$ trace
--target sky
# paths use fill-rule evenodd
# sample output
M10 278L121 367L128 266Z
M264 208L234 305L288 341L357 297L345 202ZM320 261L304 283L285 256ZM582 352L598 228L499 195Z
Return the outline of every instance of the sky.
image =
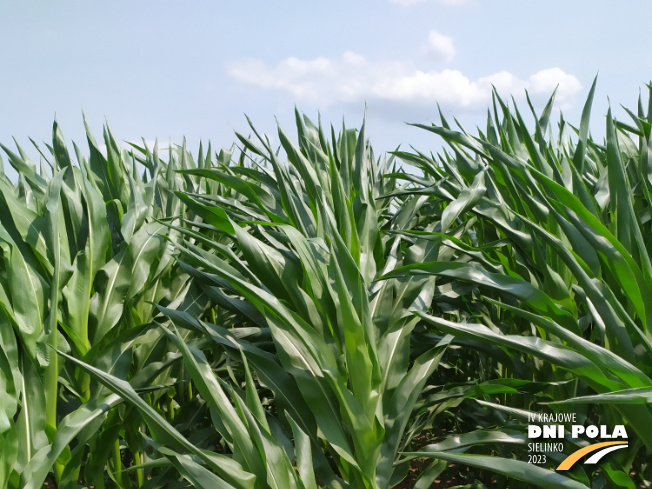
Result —
M618 119L628 118L619 105L635 109L638 97L652 78L652 53L648 41L652 2L626 0L616 3L606 0L539 1L505 0L431 0L229 1L116 0L108 2L82 0L0 1L0 142L11 147L13 138L26 147L30 137L39 143L49 141L55 116L66 137L85 146L82 112L98 140L106 121L120 141L155 141L180 143L185 135L190 150L196 154L199 142L211 142L214 148L229 147L235 140L234 131L249 134L245 113L259 130L273 137L277 121L292 134L295 107L315 121L320 116L324 125L359 127L366 113L367 132L377 155L399 147L436 152L440 146L436 136L405 123L438 123L437 103L448 118L456 117L469 132L485 125L493 85L506 100L513 96L523 111L526 88L539 111L557 86L557 107L568 121L578 126L581 110L594 77L598 75L592 126L593 136L603 137L605 114L610 103Z

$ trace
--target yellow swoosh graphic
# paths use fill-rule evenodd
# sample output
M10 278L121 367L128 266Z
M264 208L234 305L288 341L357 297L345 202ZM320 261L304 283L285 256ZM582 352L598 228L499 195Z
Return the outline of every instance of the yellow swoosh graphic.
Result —
M628 441L614 441L610 442L603 442L591 445L580 449L574 452L565 459L555 470L569 470L579 459L588 454L601 448L614 445L619 445L628 444Z

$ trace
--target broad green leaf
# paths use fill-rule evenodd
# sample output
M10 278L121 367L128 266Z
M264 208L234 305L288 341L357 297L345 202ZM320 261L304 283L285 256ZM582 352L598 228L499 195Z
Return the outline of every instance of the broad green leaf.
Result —
M200 459L226 481L238 488L254 489L255 476L244 471L240 465L227 456L215 454L209 455L192 444L175 428L166 421L157 411L144 401L126 381L117 378L80 361L66 354L58 352L64 357L87 371L108 388L112 390L123 399L133 405L140 411L154 435L154 439L159 443L166 443L184 450Z
M523 461L491 456L463 454L448 452L422 450L418 452L412 452L404 454L415 457L421 457L425 456L458 464L468 465L500 474L540 487L548 489L564 488L575 489L586 489L588 486L550 470Z

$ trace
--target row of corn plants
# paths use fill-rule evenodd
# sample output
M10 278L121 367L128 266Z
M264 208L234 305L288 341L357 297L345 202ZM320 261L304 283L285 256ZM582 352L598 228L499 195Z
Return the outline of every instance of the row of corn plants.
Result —
M621 124L606 114L606 138L599 144L588 135L594 83L577 129L561 118L554 138L550 123L552 98L540 117L532 110L534 125L529 127L514 103L511 109L496 94L485 131L472 136L459 127L451 127L443 116L440 125L418 126L442 137L450 149L435 157L418 153L398 153L423 171L424 177L411 187L414 194L448 202L440 216L441 229L413 231L409 234L444 243L462 253L455 262L433 261L404 266L384 277L432 276L454 293L442 294L428 313L413 312L430 326L421 341L452 334L480 368L467 370L457 382L433 391L421 407L425 419L432 420L445 401L450 406L466 406L470 424L481 427L487 438L443 440L414 452L410 457L423 456L490 469L507 476L515 454L525 460L526 426L531 412L576 412L580 423L625 425L629 435L629 448L598 465L578 465L567 475L589 487L648 487L652 474L648 463L652 450L650 396L652 384L652 349L650 323L652 282L650 212L652 208L650 134L652 110L640 101L636 112L627 111L633 122ZM570 452L593 441L586 438L567 442L567 453L547 454L552 469ZM493 453L503 443L511 446L508 456L490 458L476 454ZM450 222L467 227L461 238L445 230ZM475 444L474 455L449 453Z
M2 148L19 175L17 183L0 174L0 340L0 381L4 393L0 406L0 487L41 487L44 481L59 487L230 488L388 488L407 483L422 489L454 470L465 483L512 487L632 487L649 479L650 421L650 318L652 268L646 240L650 225L649 144L652 112L640 106L630 126L607 117L607 139L599 145L588 134L592 89L578 130L561 119L556 137L551 136L552 98L532 127L496 95L486 131L473 136L447 123L422 127L444 138L451 148L436 156L398 150L391 158L375 158L364 129L329 131L296 114L297 139L278 128L279 149L251 126L253 137L238 135L237 149L201 152L195 160L183 146L171 149L164 162L157 150L135 144L124 150L106 128L102 148L88 135L90 157L76 147L73 159L55 122L52 144L42 151L38 170L23 149ZM576 411L581 418L628 426L631 447L598 464L560 474L526 462L528 413ZM417 478L409 472L428 458Z
M158 304L202 314L207 303L199 289L193 289L189 276L182 271L173 255L173 244L181 238L164 220L184 218L185 208L173 192L194 189L194 179L176 174L176 170L212 164L201 156L197 164L183 148L170 152L167 164L159 159L158 152L135 146L129 151L122 149L106 127L102 149L88 131L89 156L85 156L75 145L76 161L72 157L59 127L54 123L52 144L44 148L34 145L40 156L38 167L19 145L16 153L3 145L9 163L18 174L17 182L0 175L0 383L3 389L0 404L0 487L41 487L48 474L62 487L75 487L79 479L103 488L105 480L126 488L130 477L142 485L144 474L142 470L132 476L123 473L126 451L133 466L142 462L143 446L139 432L142 420L133 408L111 409L123 400L107 396L106 390L73 362L57 354L57 350L148 389L154 381L168 387L175 384L167 370L174 362L166 336L153 323ZM171 400L162 388L150 393L150 404L168 406ZM85 431L77 436L75 431L83 420Z

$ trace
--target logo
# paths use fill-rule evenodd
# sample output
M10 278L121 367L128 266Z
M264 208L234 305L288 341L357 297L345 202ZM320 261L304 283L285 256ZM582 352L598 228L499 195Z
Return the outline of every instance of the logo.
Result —
M576 451L567 457L555 470L570 470L574 464L582 458L590 453L598 451L584 462L586 464L596 464L606 455L611 452L628 446L628 442L618 441L613 441L611 442L603 442L590 445Z
M583 463L588 464L597 464L605 455L628 446L628 436L624 425L615 425L612 430L606 425L587 425L577 424L576 413L567 413L549 414L529 414L528 439L535 441L528 443L528 462L535 464L545 464L547 460L547 454L565 452L565 442L588 438L592 439L611 440L609 441L601 441L581 448L568 455L554 470L561 471L569 470L583 458L590 455Z

